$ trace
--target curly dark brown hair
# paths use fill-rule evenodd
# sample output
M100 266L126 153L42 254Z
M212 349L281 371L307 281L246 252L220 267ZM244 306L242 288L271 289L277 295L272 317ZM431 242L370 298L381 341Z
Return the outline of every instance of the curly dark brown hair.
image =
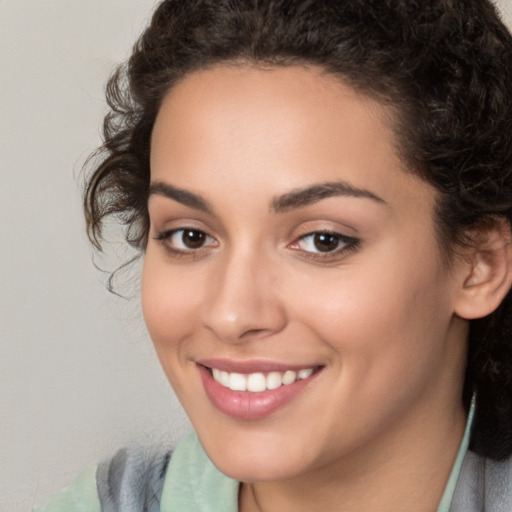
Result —
M104 120L104 144L89 163L84 203L89 238L101 250L102 225L106 217L113 215L125 225L126 241L143 253L147 241L148 225L147 197L150 180L149 156L152 130L160 104L168 91L188 73L220 63L235 62L281 66L296 64L313 64L351 84L356 90L393 107L399 154L410 169L438 189L436 220L441 246L448 250L458 243L468 227L498 215L512 222L512 38L494 7L488 0L166 0L157 7L150 24L135 46L129 62L116 70L106 87L110 112ZM497 311L485 318L471 322L464 399L467 406L474 390L477 394L477 413L471 448L479 453L499 460L512 455L512 300L510 292Z

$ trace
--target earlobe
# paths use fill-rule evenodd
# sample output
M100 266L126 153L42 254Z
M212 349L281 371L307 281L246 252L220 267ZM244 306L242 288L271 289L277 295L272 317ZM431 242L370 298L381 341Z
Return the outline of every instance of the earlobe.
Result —
M501 217L493 219L482 227L472 230L469 234L472 241L472 247L464 258L465 263L455 310L456 315L469 320L483 317L493 312L499 305L510 290L512 283L512 241L510 225L506 219Z

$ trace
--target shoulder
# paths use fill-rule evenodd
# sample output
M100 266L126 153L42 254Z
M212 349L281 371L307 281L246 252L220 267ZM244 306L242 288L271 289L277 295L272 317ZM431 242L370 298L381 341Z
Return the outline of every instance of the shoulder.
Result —
M205 453L195 432L191 432L178 446L173 453L169 450L159 448L139 449L122 449L113 456L86 470L73 484L56 495L43 507L35 512L122 512L131 511L158 512L162 509L192 512L237 512L239 483L222 474L213 464Z
M98 467L97 474L97 486L102 512L118 512L123 509L123 504L130 504L130 510L139 510L147 512L156 512L160 510L160 500L168 466L171 456L171 450L165 450L152 448L148 449L132 449L119 450L115 456L102 462Z
M510 512L512 508L512 457L501 461L497 461L479 455L468 450L457 485L451 510L455 512L469 512L485 510L496 512Z
M146 449L125 448L120 450L112 457L106 459L99 464L89 466L73 483L55 495L42 507L33 512L121 512L125 510L138 510L148 512L158 512L160 508L160 501L167 468L171 455L171 451L152 448Z
M512 458L510 457L503 461L495 461L487 459L487 464L485 465L486 493L485 510L508 511L512 510Z
M97 491L96 480L97 465L91 465L70 485L55 495L43 506L33 512L101 512L101 505Z

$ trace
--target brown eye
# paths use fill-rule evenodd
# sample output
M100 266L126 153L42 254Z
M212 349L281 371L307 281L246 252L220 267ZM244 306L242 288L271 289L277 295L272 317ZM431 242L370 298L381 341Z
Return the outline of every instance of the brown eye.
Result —
M160 241L170 250L184 253L196 251L205 247L209 246L213 247L217 245L216 240L204 232L200 230L192 228L182 228L163 232L155 238Z
M331 233L315 233L313 236L313 243L315 248L320 252L330 252L335 250L339 247L340 240L339 236Z
M197 249L203 246L206 240L206 236L203 232L196 230L186 229L182 231L182 236L181 234L182 242L183 246L190 249Z
M316 231L303 236L294 243L297 249L300 249L303 253L311 255L325 255L325 257L333 256L339 254L351 248L355 248L359 243L358 239L339 233L327 231Z

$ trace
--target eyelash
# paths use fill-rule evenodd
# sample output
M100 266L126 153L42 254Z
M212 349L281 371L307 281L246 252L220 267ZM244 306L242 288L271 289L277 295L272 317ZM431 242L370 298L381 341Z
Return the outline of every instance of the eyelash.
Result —
M200 251L206 247L202 245L196 249L192 248L182 249L174 247L168 242L172 237L181 232L183 237L186 231L202 234L208 239L215 240L203 231L192 227L181 227L183 228L174 229L162 232L156 235L154 239L163 244L166 250L174 257L187 258L195 258L201 255L202 251Z
M302 257L315 261L322 262L330 262L343 254L356 251L359 247L361 242L360 239L329 230L318 230L301 235L287 246L293 250L300 251ZM197 248L191 248L183 249L174 247L168 242L172 237L182 232L182 238L186 231L203 235L206 239L215 240L203 231L196 228L188 227L183 227L176 229L169 230L158 234L153 239L163 244L165 248L173 257L194 259L200 256L205 248L204 244ZM319 235L325 235L333 237L337 239L337 244L342 246L338 247L331 251L319 252L300 250L299 244L309 238Z
M342 245L331 251L322 252L322 251L315 252L302 250L302 257L312 260L322 262L329 262L346 253L354 252L359 248L361 241L360 239L329 230L319 230L304 234L297 238L291 245L297 246L302 240L302 242L311 237L314 237L318 235L325 235L336 238L338 244ZM299 248L295 250L301 250Z

